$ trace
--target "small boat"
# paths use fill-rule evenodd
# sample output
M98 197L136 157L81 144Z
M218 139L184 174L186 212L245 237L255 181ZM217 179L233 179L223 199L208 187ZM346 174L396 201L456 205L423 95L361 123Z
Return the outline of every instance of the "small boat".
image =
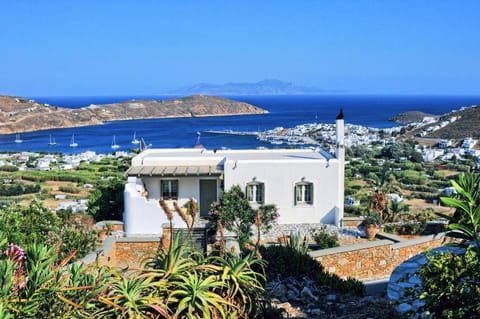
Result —
M116 144L115 137L115 136L114 134L112 143L111 147L112 149L116 149L120 148L120 145Z
M23 141L20 136L20 134L16 134L16 137L14 141L16 142L14 143L22 143Z
M72 147L77 147L78 145L78 143L76 143L74 138L74 134L72 134L71 144L70 142L69 146Z
M133 144L139 144L140 142L141 141L137 139L136 136L136 132L134 132L133 138L131 142Z
M54 137L52 139L52 135L49 136L49 141L48 145L51 146L55 146L57 144Z

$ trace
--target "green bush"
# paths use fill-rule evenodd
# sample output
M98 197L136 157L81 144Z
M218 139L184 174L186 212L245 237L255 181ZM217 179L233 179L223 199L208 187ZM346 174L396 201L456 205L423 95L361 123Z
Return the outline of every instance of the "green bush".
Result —
M252 226L255 225L258 232L267 232L279 216L278 211L275 205L263 205L257 210L252 209L239 185L233 185L230 190L226 191L221 194L219 202L213 202L210 208L209 219L212 225L215 230L219 223L222 227L229 231L233 231L237 234L241 248L246 243L251 242L252 232Z
M310 235L320 249L323 249L337 247L339 246L338 238L338 234L335 232L329 232L326 226L325 225L321 225L321 227L317 229L311 231Z
M9 172L15 172L19 170L17 166L11 165L2 165L4 166L0 166L0 171Z
M1 208L0 211L0 232L7 238L10 243L14 243L21 246L27 246L36 243L43 243L56 247L60 258L64 258L74 251L78 251L74 258L80 258L84 256L95 248L97 235L95 231L84 224L70 217L62 218L41 204L33 201L29 206L25 207L15 205Z
M354 206L348 205L344 207L344 211L345 215L354 216L361 216L363 212L362 208L359 206Z
M424 233L428 225L424 222L417 222L411 221L413 222L406 222L391 224L385 224L384 227L384 231L388 233L391 233L401 235L420 235Z
M428 255L428 261L425 265L421 267L418 273L422 281L422 288L420 293L416 295L413 291L409 291L414 297L424 301L425 305L419 311L424 311L428 314L434 314L434 318L445 319L477 318L480 313L480 287L478 283L480 282L480 258L474 248L470 247L463 256L451 253L433 254Z
M62 185L64 186L59 186L59 191L67 193L76 194L80 193L81 190L78 188L72 185Z
M41 189L40 185L36 184L32 184L16 183L17 182L10 184L0 184L0 196L17 196L25 194L38 193Z
M422 300L426 303L420 309L428 314L432 314L436 318L454 319L459 318L477 318L480 311L480 259L480 174L463 174L458 176L457 180L452 180L452 185L458 193L453 197L441 197L442 202L450 207L455 208L455 213L451 215L436 213L449 221L447 236L458 239L448 245L464 247L465 255L451 253L435 253L427 254L428 261L419 269L418 273L422 281L421 289L410 291L414 298Z

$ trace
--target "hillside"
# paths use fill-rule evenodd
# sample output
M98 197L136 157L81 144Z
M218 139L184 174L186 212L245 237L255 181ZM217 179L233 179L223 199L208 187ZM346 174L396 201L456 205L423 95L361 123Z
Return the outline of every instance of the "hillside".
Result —
M398 123L405 124L409 124L415 122L420 122L426 117L430 117L438 119L439 117L438 115L434 115L418 111L409 111L396 115L390 119L388 120Z
M462 139L466 137L471 137L475 139L480 139L480 105L476 105L478 106L463 109L459 111L450 113L446 115L440 117L440 121L447 120L453 116L457 116L457 120L451 123L445 127L431 133L426 136L431 137L446 139Z
M144 119L183 117L198 117L255 114L263 114L268 112L250 104L213 96L196 95L183 98L162 101L154 100L134 100L117 103L100 105L91 105L87 107L75 109L56 107L38 103L34 101L18 97L6 96L0 96L0 134L7 134L58 128L98 125L110 121Z
M439 116L432 116L438 119L437 122L423 126L420 128L408 131L404 134L404 138L411 138L416 136L421 132L428 132L422 137L425 138L450 139L457 140L461 140L468 137L471 137L475 139L480 139L480 105L467 107ZM440 122L449 122L444 127L436 129L430 132L429 131L429 127L437 127ZM409 116L403 114L397 116L394 118L401 118L405 119ZM411 123L416 121L413 120L411 121L405 121L405 123ZM422 113L416 111L417 115ZM451 121L452 117L456 120ZM417 120L416 122L420 122L422 120Z

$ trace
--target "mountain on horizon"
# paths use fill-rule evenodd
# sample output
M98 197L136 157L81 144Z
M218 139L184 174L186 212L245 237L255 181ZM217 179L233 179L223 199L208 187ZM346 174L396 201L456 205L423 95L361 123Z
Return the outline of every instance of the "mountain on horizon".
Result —
M269 79L253 83L230 83L222 84L200 83L170 91L167 93L171 94L190 95L195 94L218 95L290 95L311 94L332 93L315 87L310 87L298 86L291 83L275 79Z

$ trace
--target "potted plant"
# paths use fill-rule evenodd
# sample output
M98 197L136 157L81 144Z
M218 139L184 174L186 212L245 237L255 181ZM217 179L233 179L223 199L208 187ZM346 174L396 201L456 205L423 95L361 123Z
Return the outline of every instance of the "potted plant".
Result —
M364 218L361 224L361 225L364 229L366 238L370 240L373 239L380 230L380 228L383 224L383 220L378 212L371 212L373 213L368 213Z

